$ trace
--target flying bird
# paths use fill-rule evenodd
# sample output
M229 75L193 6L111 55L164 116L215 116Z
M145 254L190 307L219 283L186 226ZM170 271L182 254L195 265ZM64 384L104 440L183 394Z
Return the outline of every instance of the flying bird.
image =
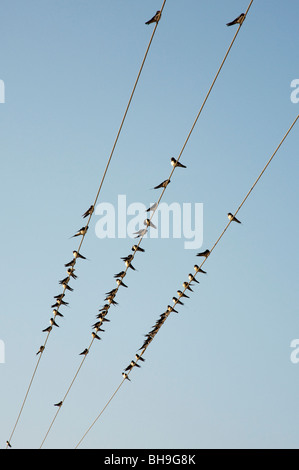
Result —
M234 221L240 224L242 223L237 219L237 218L232 215L234 214L229 213L227 214L230 221Z
M94 207L92 204L87 211L81 216L84 218L85 218L93 213L94 209Z
M161 183L152 189L166 188L169 183L171 182L170 179L166 179L168 180L165 180Z
M203 252L198 253L196 256L202 256L207 258L209 256L210 252L208 249Z
M162 15L161 11L158 10L154 16L148 21L144 24L148 25L152 23L158 23L161 18L161 13Z
M239 15L236 19L231 22L227 23L227 26L231 26L236 24L240 24L241 25L245 19L245 14L243 13Z
M182 164L174 158L172 156L171 161L171 165L174 167L188 168L186 166Z

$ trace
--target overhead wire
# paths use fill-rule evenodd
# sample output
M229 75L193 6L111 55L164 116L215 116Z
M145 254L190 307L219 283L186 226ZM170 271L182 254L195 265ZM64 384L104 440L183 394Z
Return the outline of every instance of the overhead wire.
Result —
M94 208L98 201L103 184L105 179L117 144L127 115L131 104L143 69L154 37L158 26L159 21L157 21L155 25L152 33L144 56L127 105L110 154L95 197L93 205L91 206L84 232L80 241L77 251L79 253L84 241L94 210ZM33 382L46 347L52 329L48 329L46 338L43 344L35 367L28 386L15 423L6 446L8 448L17 426L25 405ZM163 2L160 10L161 16L167 0L163 0ZM62 298L63 298L68 287L64 287L62 294ZM56 316L59 312L59 306L58 306L56 315L54 315L54 321ZM75 266L76 261L75 259L74 264Z
M193 279L190 279L189 282L184 283L184 289L182 292L183 295L189 288L196 276L200 271L201 268L210 256L226 232L228 228L258 183L270 164L285 141L295 125L299 118L299 114L297 116L289 128L262 170L245 196L234 213L232 218L229 221L219 236L214 244L211 249L207 250L207 254L204 258L201 264L197 268L195 274L193 275ZM74 448L77 449L90 431L94 426L113 399L125 381L128 377L134 367L134 365L131 370L124 377L105 405L78 442ZM165 313L165 316L159 327L147 345L141 348L142 350L139 357L142 357L148 346L168 317L178 303L178 298L174 303L173 307L169 306ZM138 362L138 357L135 362Z

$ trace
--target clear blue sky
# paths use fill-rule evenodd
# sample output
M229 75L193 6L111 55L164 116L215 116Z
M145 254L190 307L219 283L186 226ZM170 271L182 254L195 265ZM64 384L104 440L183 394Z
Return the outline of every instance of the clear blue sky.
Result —
M69 237L83 225L81 215L93 201L153 27L144 24L160 7L163 1L115 0L3 0L1 8L0 78L5 84L5 103L0 105L1 177L1 288L2 294L0 340L5 343L5 363L1 365L0 443L3 448L12 430L36 362L36 352L45 339L42 329L48 327L53 296L61 291L57 282L65 276L65 264L79 244ZM292 364L290 342L299 336L298 297L298 123L239 214L242 225L233 224L205 265L207 272L177 315L171 315L146 352L143 367L134 371L83 443L81 448L298 448L298 411L299 364ZM299 104L292 104L290 82L298 77L298 1L255 1L181 160L188 168L176 171L162 201L170 203L204 203L203 249L211 247L227 223L227 212L234 212L297 114ZM169 177L171 156L177 156L237 27L228 28L225 24L247 9L248 0L182 1L172 0L167 2L99 200L115 204L119 195L126 195L127 202L154 203L152 187ZM119 384L123 368L130 362L149 330L193 268L198 250L185 250L181 239L147 239L141 243L146 252L137 255L133 264L139 272L129 272L125 281L129 288L120 291L101 342L94 344L45 444L44 448L73 448ZM52 332L12 442L14 448L38 448L56 411L53 405L63 397L80 362L79 353L89 344L95 315L104 302L104 294L115 286L113 275L124 268L120 257L130 253L132 239L99 240L94 232L99 216L95 215L81 251L89 260L77 264L78 279L70 284L75 291L67 296L70 303L56 329Z

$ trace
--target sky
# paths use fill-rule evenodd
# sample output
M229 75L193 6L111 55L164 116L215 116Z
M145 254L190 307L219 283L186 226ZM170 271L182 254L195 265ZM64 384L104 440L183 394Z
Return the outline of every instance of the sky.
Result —
M64 264L72 259L72 251L78 247L78 239L70 238L84 223L81 216L94 200L154 25L144 25L161 6L162 1L116 0L2 0L1 5L0 79L5 86L5 99L0 104L1 180L1 286L0 343L5 353L0 360L0 447L4 448L14 426L37 361L36 353L46 337L42 330L49 325L53 297L62 291L57 281L65 277ZM144 354L145 362L131 374L79 448L138 449L297 448L299 364L293 342L299 337L298 296L298 126L298 122L237 216L243 224L232 223L203 268L207 271L176 314L171 314ZM125 279L128 289L120 288L101 341L94 344L42 448L74 448L122 381L122 372L143 342L145 336L199 261L195 254L212 246L228 222L227 213L235 211L299 112L299 103L291 101L291 82L298 78L298 1L255 0L182 156L186 169L176 169L163 198L164 203L203 209L202 244L186 250L184 238L145 238L141 244L146 253L138 253ZM225 25L247 9L249 0L167 1L97 203L110 205L117 215L119 195L133 210L137 203L148 207L160 193L152 189L171 174L170 157L177 157L237 28ZM51 333L11 443L17 449L39 448L57 409L52 405L62 399L81 361L79 354L91 341L91 327L108 291L116 286L113 276L125 267L120 258L130 254L133 238L100 238L97 228L101 218L101 205L94 213L80 253L87 257L76 265L77 280L70 282L75 291L66 295L70 306L64 308L58 327Z

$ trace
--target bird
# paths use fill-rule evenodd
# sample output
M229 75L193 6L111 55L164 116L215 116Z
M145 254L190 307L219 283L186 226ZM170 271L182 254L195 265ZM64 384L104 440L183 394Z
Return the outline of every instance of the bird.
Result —
M73 260L69 262L64 265L66 267L74 267L74 266L76 263L76 258L73 259Z
M56 303L52 305L51 304L51 308L61 307L59 306L63 305L66 306L70 303L64 301L61 299L57 299Z
M117 292L117 288L116 288L114 289L113 289L106 293L106 295L115 295Z
M162 14L160 10L158 10L154 16L148 21L144 24L148 25L155 22L156 23L158 23L161 18L161 14Z
M48 327L41 331L44 332L50 332L52 330L52 326L50 326Z
M169 312L173 312L178 313L174 308L169 305L168 304L167 309Z
M242 223L235 217L234 217L232 213L229 213L227 214L230 221L234 221L240 224Z
M85 355L85 357L88 353L90 351L86 348L78 355Z
M152 189L166 188L167 186L171 181L172 180L168 179L166 180L165 180L161 183Z
M84 218L85 218L93 213L94 209L94 207L92 204L87 211L81 216Z
M43 352L45 348L45 346L40 346L40 347L36 354L37 355Z
M145 361L144 357L143 359L141 355L135 354L135 360L139 360L143 362Z
M101 340L101 338L94 332L92 332L92 337L95 339Z
M59 326L52 317L51 319L50 317L50 322L51 326L54 326L59 327Z
M183 305L185 304L178 299L179 298L173 297L172 299L174 303L181 304L179 305Z
M145 221L144 219L144 225L152 227L156 229L157 227L152 223L150 219L146 219Z
M126 259L125 263L127 267L127 268L131 268L132 270L136 271L136 270L132 264L131 265L131 261L127 260Z
M186 166L182 164L173 157L171 159L171 165L174 167L188 168Z
M199 266L198 265L194 265L194 269L197 273L198 272L206 274L206 271L202 270L204 269L199 268Z
M123 370L127 371L132 369L132 368L136 366L136 367L140 368L141 366L136 363L137 362L131 361L129 365L130 366L128 366Z
M87 226L81 228L70 238L73 238L81 235L85 235L89 227Z
M62 298L65 297L65 294L63 293L60 294L53 297L56 299L60 300L64 299Z
M128 288L128 286L124 283L123 282L121 279L116 279L116 281L118 285L118 286L122 286L126 288Z
M208 249L204 251L197 254L196 256L202 256L206 258L209 256L210 252Z
M59 282L65 290L68 290L72 292L74 289L69 286L68 287L67 281L68 283L69 278L65 278L67 279L64 279L60 281Z
M145 252L145 250L139 246L137 245L133 245L132 250L132 251L137 252L135 251Z
M77 279L78 276L74 274L74 268L72 267L67 270L67 274L74 279Z
M55 319L55 316L64 317L57 309L55 309L54 308L53 313Z
M124 371L122 374L122 375L124 378L125 379L129 380L130 382L129 376L128 378L128 373L127 375Z
M55 404L54 405L54 406L61 407L63 403L61 400L60 402L59 402Z
M122 278L125 277L126 273L125 271L122 271L114 275L114 278L120 278L118 277Z
M86 259L86 257L85 257L78 252L79 251L74 250L73 253L74 259L80 258L82 259Z
M190 286L189 283L185 282L182 284L184 288L189 290L193 292L193 291Z
M188 298L190 297L188 296L184 293L182 291L178 290L177 293L179 296L179 297L183 297Z
M12 447L9 441L7 439L6 444L9 448L13 448Z
M236 19L231 22L227 23L227 26L231 26L236 24L240 24L240 26L243 22L245 18L245 14L243 13L239 15Z
M131 254L128 255L124 257L119 258L124 261L129 261L133 260L134 256Z
M188 275L189 280L192 281L197 282L195 283L200 283L190 272Z
M95 327L96 332L100 331L101 332L105 332L105 330L101 329L100 326L96 326L98 327Z
M153 211L158 207L158 203L157 202L155 203L146 210L146 212L149 212Z
M134 235L136 235L135 239L136 238L143 237L147 232L147 228L143 229L138 230L140 231L134 232Z

